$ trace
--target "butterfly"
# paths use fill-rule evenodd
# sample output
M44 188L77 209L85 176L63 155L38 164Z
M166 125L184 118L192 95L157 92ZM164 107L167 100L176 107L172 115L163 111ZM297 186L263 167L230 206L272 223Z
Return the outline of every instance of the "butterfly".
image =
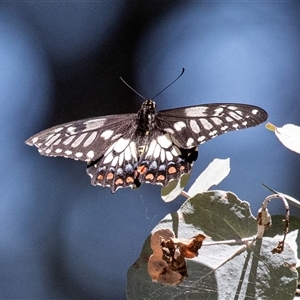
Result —
M255 126L265 121L268 116L267 112L259 107L251 105L234 103L223 103L207 104L156 111L156 103L150 99L144 101L139 111L135 114L120 114L86 119L67 123L47 129L30 137L25 143L31 146L36 146L41 155L50 156L61 156L87 162L87 172L91 179L92 184L110 188L113 193L118 189L127 187L138 188L143 182L165 186L172 180L179 179L182 175L190 172L194 162L197 158L199 145L219 135L227 132Z

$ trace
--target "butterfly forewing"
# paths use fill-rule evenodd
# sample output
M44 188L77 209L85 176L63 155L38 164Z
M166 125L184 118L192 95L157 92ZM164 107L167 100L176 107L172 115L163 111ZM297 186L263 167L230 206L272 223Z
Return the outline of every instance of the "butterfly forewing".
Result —
M122 115L115 115L97 118L91 118L63 124L43 131L33 136L26 140L26 144L37 147L40 154L47 156L60 156L88 162L95 160L102 155L111 144L120 138L132 128L131 124L134 120L135 114L126 114Z
M219 135L227 132L255 126L265 121L268 116L264 110L256 106L235 103L229 104L215 103L217 104L206 104L199 106L195 106L172 109L158 112L157 117L160 126L168 132L172 134L173 138L181 147L189 149L205 142Z

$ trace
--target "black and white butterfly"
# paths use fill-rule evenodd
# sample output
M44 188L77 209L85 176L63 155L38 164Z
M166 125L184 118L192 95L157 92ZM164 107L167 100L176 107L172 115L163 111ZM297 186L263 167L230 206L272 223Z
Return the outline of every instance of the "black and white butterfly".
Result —
M155 102L151 100L145 100L137 114L123 114L92 118L67 123L50 128L34 135L27 140L26 144L37 147L40 154L47 156L60 156L88 162L87 172L91 178L91 184L110 188L113 193L119 188L132 187L138 187L143 183L148 183L166 186L170 180L178 179L184 174L189 173L198 155L197 146L221 134L232 131L255 126L265 121L268 116L267 112L259 107L250 105L233 103L220 103L178 108L160 111L155 111Z

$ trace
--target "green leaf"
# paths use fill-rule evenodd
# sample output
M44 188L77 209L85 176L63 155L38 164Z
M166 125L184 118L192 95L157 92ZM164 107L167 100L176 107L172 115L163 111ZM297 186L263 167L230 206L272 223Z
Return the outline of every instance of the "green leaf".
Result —
M290 246L294 253L296 257L296 268L300 268L300 250L299 246L300 234L299 230L300 226L300 218L299 218L295 216L290 216L289 219L289 232L287 235L286 239L286 243ZM282 240L283 236L282 232L283 228L283 226L282 222L283 216L279 215L276 215L272 216L272 227L265 231L265 236L270 237L274 237L277 241Z
M197 194L197 193L201 193L206 191L213 186L218 184L225 178L226 178L230 171L230 159L228 158L226 159L214 159L208 166L199 176L191 187L188 192L188 195L193 196Z
M298 276L293 266L295 259L293 252L287 244L283 253L279 254L272 254L271 250L277 245L277 239L267 237L259 241L250 249L242 253L212 272L216 268L236 251L242 245L228 244L203 245L199 252L199 257L192 259L187 259L188 276L180 285L166 285L152 281L147 270L147 264L151 253L149 237L145 242L140 256L128 272L127 281L127 293L128 299L247 299L293 299ZM248 203L240 200L232 193L217 191L199 194L185 202L176 213L168 215L154 228L153 232L159 229L168 228L174 231L179 238L190 238L199 233L203 233L211 237L213 241L229 240L253 236L256 232L256 221L252 214Z
M190 173L186 173L188 174L184 174L178 179L180 180L174 180L170 181L168 185L166 187L162 187L161 194L161 199L162 197L163 201L168 202L172 201L179 196L188 182L190 177Z

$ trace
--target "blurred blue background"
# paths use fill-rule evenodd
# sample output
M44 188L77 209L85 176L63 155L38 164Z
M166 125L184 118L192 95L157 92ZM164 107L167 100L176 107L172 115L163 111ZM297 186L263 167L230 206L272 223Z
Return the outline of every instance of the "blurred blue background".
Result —
M254 3L157 1L115 2L0 2L0 103L1 145L0 167L2 173L0 185L0 299L126 299L126 272L138 256L145 239L157 222L167 214L179 208L184 199L180 198L166 205L160 198L160 187L144 185L136 191L125 189L111 195L110 190L92 186L85 172L85 163L59 158L41 157L36 150L23 144L27 138L40 130L72 120L117 113L137 112L142 101L119 80L119 74L145 97L152 97L179 75L183 66L187 69L183 77L156 99L158 110L214 102L238 102L259 105L269 112L269 121L280 127L288 122L300 125L300 18L300 4L296 2L285 3L263 2ZM299 175L300 157L282 146L275 136L262 126L224 135L201 146L199 158L195 165L191 182L215 158L231 158L231 173L217 188L234 192L243 200L250 201L254 215L264 198L270 193L261 186L261 182L300 199ZM278 202L270 211L285 213L282 204ZM292 209L293 214L300 216L299 210Z

